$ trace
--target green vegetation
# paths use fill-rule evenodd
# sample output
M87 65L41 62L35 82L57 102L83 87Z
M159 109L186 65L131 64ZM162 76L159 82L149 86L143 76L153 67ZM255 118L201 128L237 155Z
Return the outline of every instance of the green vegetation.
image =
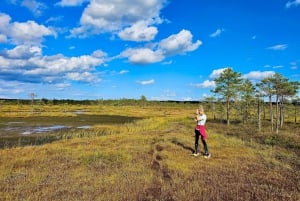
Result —
M18 144L0 149L0 200L94 200L104 201L115 200L138 200L142 201L163 200L173 201L190 200L269 200L275 201L288 200L293 201L300 200L300 124L299 112L295 118L294 108L296 112L300 107L290 104L285 104L285 123L278 135L270 131L270 119L264 113L268 114L268 108L262 103L262 127L260 132L257 128L256 105L249 105L247 121L242 122L241 108L237 103L232 104L230 125L224 124L226 105L219 102L203 102L208 118L207 127L209 148L212 155L211 159L197 158L191 156L194 145L194 127L193 116L198 104L167 102L152 102L144 100L142 104L127 104L124 100L113 102L100 101L90 104L46 104L36 105L32 114L31 104L16 104L2 103L0 108L2 117L31 119L32 118L55 118L60 119L77 118L81 115L73 111L84 111L86 115L90 115L97 118L93 119L93 128L80 130L74 129L68 129L46 135L42 133L39 137L51 136L56 139L45 143L31 143L31 147ZM115 115L133 118L134 121L122 122L101 122L100 116L107 116Z
M300 87L300 83L297 81L291 81L290 82L288 78L284 78L281 74L277 73L271 75L265 78L258 83L256 83L256 87L250 80L245 80L241 77L241 73L233 71L232 68L228 67L221 73L219 77L215 78L216 88L211 91L218 95L219 101L226 103L226 117L227 125L231 124L230 123L231 112L231 103L238 103L238 106L246 109L242 109L243 117L243 122L248 119L249 111L249 105L252 103L257 105L257 112L258 126L259 132L261 129L261 111L260 104L262 97L268 97L269 105L269 109L271 128L271 132L275 131L274 130L274 117L275 115L276 121L276 133L279 134L279 129L283 127L284 121L284 105L290 98L295 105L300 103L299 97L296 97L298 91ZM273 103L277 104L276 105L276 114L274 115L273 108ZM274 96L276 98L273 100Z

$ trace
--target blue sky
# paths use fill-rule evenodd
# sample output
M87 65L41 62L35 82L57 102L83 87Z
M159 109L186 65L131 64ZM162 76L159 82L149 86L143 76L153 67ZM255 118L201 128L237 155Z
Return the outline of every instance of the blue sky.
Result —
M30 98L29 93L35 93L37 98L58 99L112 99L131 98L138 99L143 95L149 100L200 100L207 96L211 96L210 90L214 88L214 80L225 68L230 67L252 81L257 82L263 78L277 72L292 81L300 81L300 0L187 0L183 1L167 0L2 0L0 4L0 98Z

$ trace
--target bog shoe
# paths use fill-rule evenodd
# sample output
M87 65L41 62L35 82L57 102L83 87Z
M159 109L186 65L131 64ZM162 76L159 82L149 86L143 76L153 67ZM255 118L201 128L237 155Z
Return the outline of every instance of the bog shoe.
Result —
M208 158L207 159L211 157L211 154L206 154L205 153L204 158Z

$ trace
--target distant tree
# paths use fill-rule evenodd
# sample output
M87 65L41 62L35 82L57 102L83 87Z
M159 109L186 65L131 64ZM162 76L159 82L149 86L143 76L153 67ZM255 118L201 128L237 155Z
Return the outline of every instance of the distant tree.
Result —
M255 94L255 96L257 100L257 115L258 129L260 133L261 130L261 110L262 106L264 103L263 98L262 100L263 94L261 92L256 89Z
M277 126L283 127L284 119L284 107L285 101L287 98L291 98L295 96L297 93L299 89L300 83L298 82L289 82L287 78L283 78L280 74L278 76L282 82L279 82L278 85L279 85L276 90L278 98L279 106L279 121Z
M140 101L144 102L147 101L146 96L142 95L141 94Z
M280 111L281 111L279 108L279 104L283 104L283 100L280 99L282 94L286 92L283 91L285 91L288 84L288 79L283 77L281 74L277 73L274 74L274 75L270 77L270 81L272 82L274 93L276 96L276 133L280 132L279 131L280 119L282 115L280 115Z
M258 83L256 85L258 88L259 94L262 94L263 96L267 96L269 100L269 107L270 116L271 128L271 132L273 132L274 128L273 108L272 100L272 96L273 96L275 91L274 90L272 79L272 76L270 76L263 79Z
M231 124L230 123L230 102L234 100L237 96L240 89L240 86L242 81L241 74L232 70L232 68L226 68L220 75L219 77L214 80L216 85L216 88L211 92L213 92L222 96L226 103L226 115L227 125Z
M294 97L292 101L292 103L294 106L294 122L296 125L297 121L297 106L300 105L300 97Z
M34 110L34 100L36 96L37 98L37 95L33 92L29 94L29 95L31 99L31 107L33 113Z
M243 122L248 120L249 116L249 108L251 103L254 99L255 87L249 79L245 79L242 84L240 89L241 99L243 103L244 103L242 108L244 108L243 117Z
M279 127L281 128L283 127L284 117L284 102L287 97L293 97L297 92L299 88L299 83L297 82L290 82L288 78L284 78L281 74L277 73L276 73L270 78L273 84L274 94L275 92L276 98L276 133L280 132L279 131Z
M147 101L146 96L142 95L141 96L139 101L142 106L143 107L144 107Z
M45 98L42 98L41 100L43 104L48 104L49 100Z
M212 110L213 118L215 121L216 117L216 98L212 96L207 96L209 97L205 97L204 101L207 102L208 102L209 105L211 110Z
M283 127L284 117L284 102L287 97L292 97L297 94L297 92L299 88L299 82L291 82L286 78L284 78L281 74L277 73L275 73L275 74L264 79L259 83L257 85L262 92L264 94L268 96L269 98L270 109L271 129L272 133L274 129L274 119L272 99L273 96L276 96L275 100L276 106L276 133L280 132L279 131L279 127Z

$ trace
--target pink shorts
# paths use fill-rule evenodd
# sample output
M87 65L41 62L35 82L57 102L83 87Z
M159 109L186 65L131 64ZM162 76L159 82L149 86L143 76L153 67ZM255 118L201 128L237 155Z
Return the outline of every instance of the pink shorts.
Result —
M205 128L205 126L201 125L197 125L195 129L199 131L200 133L200 134L205 141L207 138L207 134Z

